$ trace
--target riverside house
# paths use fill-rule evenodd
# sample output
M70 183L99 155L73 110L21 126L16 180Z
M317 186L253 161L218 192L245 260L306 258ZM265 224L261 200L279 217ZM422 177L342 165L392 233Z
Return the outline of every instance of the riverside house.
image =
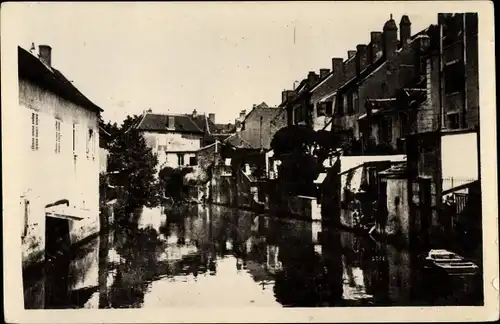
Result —
M18 151L23 157L23 177L19 180L21 185L20 200L20 209L23 268L27 267L68 249L70 245L77 243L100 231L99 214L99 116L102 110L85 96L59 71L51 63L51 47L47 45L40 45L38 54L33 43L30 52L18 46L19 106L18 110L21 132Z

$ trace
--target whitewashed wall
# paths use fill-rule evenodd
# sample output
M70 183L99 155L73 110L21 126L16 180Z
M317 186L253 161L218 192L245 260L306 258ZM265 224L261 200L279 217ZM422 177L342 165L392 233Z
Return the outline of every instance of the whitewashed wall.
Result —
M158 157L158 170L166 166L175 168L180 166L178 162L177 152L184 151L184 164L181 166L188 166L190 158L195 156L195 152L201 148L202 136L186 135L178 133L167 133L145 132L143 134L146 140L148 147L152 148L154 153L156 153Z
M98 118L97 113L93 113L72 103L58 97L26 81L19 81L19 106L18 113L20 124L18 153L23 156L23 175L20 180L22 191L18 194L30 201L30 209L26 225L23 203L21 209L22 229L28 228L28 232L23 241L23 259L43 248L45 228L45 205L61 199L68 199L71 207L78 209L87 209L86 218L80 221L70 221L70 234L73 243L99 230L99 151ZM38 112L39 149L35 151L31 150L32 112ZM56 132L55 123L57 117L61 122L61 128L60 153L56 153ZM89 156L86 152L86 141L90 128L93 132L94 139L89 148ZM76 160L73 154L73 123L77 124L76 131ZM32 243L39 240L38 244Z

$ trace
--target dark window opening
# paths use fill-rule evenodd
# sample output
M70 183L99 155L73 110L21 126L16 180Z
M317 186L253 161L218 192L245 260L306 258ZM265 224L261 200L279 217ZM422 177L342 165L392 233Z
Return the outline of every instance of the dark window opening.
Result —
M347 114L349 115L353 114L354 110L353 101L353 93L349 93L347 96Z
M409 133L408 122L408 118L409 120L407 113L401 113L400 116L401 130L401 134L404 135L408 135Z
M340 96L338 99L337 106L337 115L342 116L344 115L344 96Z
M451 113L447 115L448 119L448 122L447 127L450 129L459 129L460 127L460 117L459 113Z
M321 102L317 104L317 115L318 117L323 116L330 116L332 115L332 111L333 103L331 102Z
M379 130L380 142L384 143L388 143L392 142L392 118L388 118L383 120L382 121L379 125Z
M195 166L197 163L197 159L194 155L194 157L190 157L189 160L189 165L191 166Z
M184 164L184 154L178 154L178 164L179 166L183 166Z
M332 116L333 110L333 102L327 102L325 103L326 105L325 112L327 116Z
M465 78L463 65L460 61L447 65L444 69L444 86L446 94L450 94L458 92L462 92L465 88Z
M359 106L359 100L357 92L354 92L353 95L353 108L355 113L358 113L360 111Z

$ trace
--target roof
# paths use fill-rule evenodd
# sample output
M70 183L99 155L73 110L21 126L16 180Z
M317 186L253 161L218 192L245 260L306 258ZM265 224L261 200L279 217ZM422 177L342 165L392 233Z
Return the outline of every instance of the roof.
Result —
M201 130L198 126L189 115L171 115L161 114L145 113L141 121L137 127L138 130L149 131L171 131L178 132L203 134L204 132L202 128ZM167 124L170 116L174 118L174 125L173 129L168 129Z
M227 138L225 141L227 143L236 148L239 148L252 149L252 146L246 141L241 138L240 133L235 133Z
M399 163L379 173L379 175L381 175L387 177L395 177L402 176L406 175L407 169L407 163L405 162L401 163Z
M361 166L365 164L365 163L386 161L393 162L401 162L406 161L406 155L380 155L376 156L343 156L340 158L341 162L341 174L347 171Z
M206 130L211 133L217 131L217 128L215 124L208 118L204 115L198 115L196 116L197 117L186 115L190 117L200 130Z
M19 78L31 81L40 87L62 98L93 112L99 113L103 110L91 101L85 96L59 71L53 67L49 68L36 57L24 49L18 46L18 74Z

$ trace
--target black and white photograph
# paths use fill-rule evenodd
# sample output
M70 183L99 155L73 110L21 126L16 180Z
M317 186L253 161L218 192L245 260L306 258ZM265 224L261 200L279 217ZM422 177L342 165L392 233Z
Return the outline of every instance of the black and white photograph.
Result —
M498 320L498 230L495 68L492 3L486 1L436 2L391 1L387 2L262 2L200 2L2 3L2 132L5 307L9 322L55 323L60 322L158 322L363 321Z

